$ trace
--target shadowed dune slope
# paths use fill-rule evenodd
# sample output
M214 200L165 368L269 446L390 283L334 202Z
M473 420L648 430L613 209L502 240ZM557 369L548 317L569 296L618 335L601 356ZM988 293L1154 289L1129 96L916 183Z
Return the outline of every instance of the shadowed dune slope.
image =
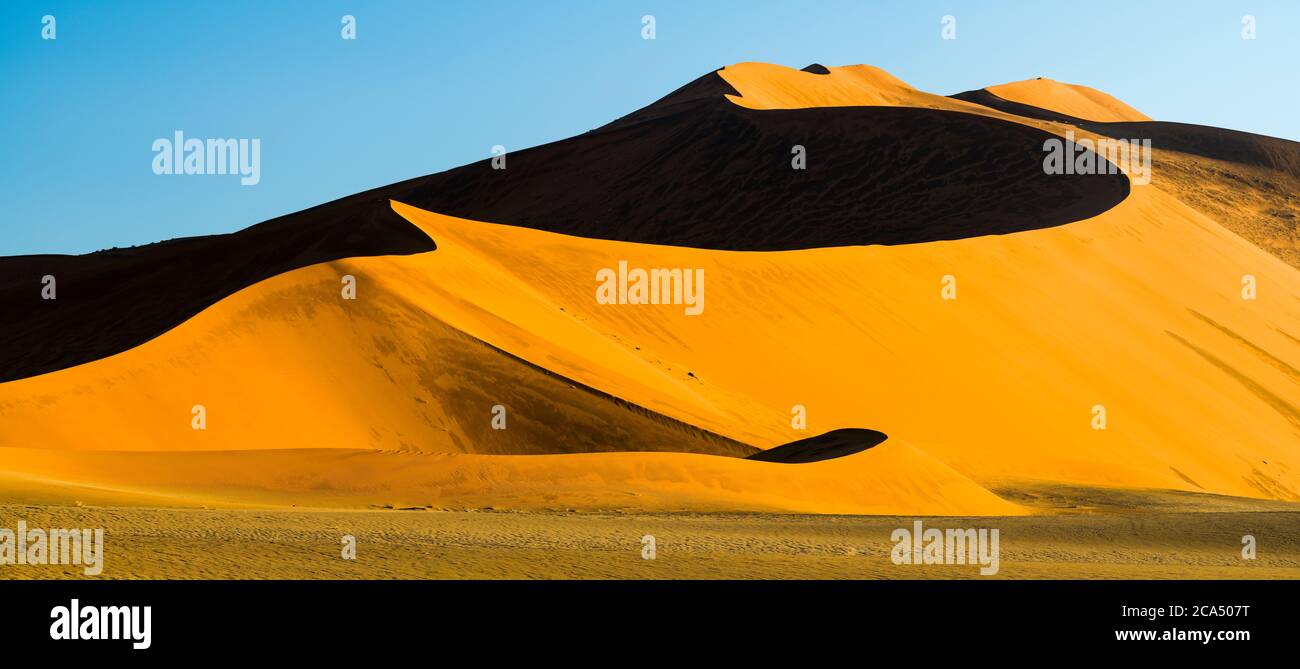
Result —
M1300 143L1288 140L1227 129L1191 124L1148 120L1100 122L1074 116L1057 109L1038 107L1002 98L992 91L998 87L958 93L952 97L1020 116L1077 126L1100 135L1116 138L1151 139L1154 147L1248 166L1268 168L1300 177Z
M725 71L708 75L642 111L588 133L564 141L508 154L506 170L494 170L488 160L422 179L403 202L449 215L596 238L728 250L782 250L851 245L917 243L1048 227L1087 218L1115 205L1128 194L1128 181L1121 175L1046 175L1042 168L1042 144L1052 136L1038 129L993 118L945 110L895 106L822 107L802 109L751 109L741 106L750 98L726 95ZM796 147L802 147L807 169L793 169ZM836 77L791 71L803 78L834 82Z
M289 270L346 257L420 253L436 248L426 235L391 213L384 199L367 198L364 194L255 225L233 234L177 239L138 247L106 250L79 256L55 255L0 257L0 378L0 382L36 375L92 361L144 343L240 289ZM43 279L47 275L55 277L56 300L42 299Z
M953 98L977 104L989 110L1043 122L1047 128L1057 132L1074 131L1077 135L1151 141L1153 183L1294 267L1300 268L1300 179L1300 142L1226 129L1190 124L1158 121L1105 123L1084 120L1061 112L1006 100L984 88L957 94Z

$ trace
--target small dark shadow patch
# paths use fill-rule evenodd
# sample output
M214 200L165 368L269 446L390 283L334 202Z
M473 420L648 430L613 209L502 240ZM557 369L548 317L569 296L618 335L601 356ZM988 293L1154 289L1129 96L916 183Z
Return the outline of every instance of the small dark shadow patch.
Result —
M746 459L791 464L808 463L832 459L854 454L871 448L885 441L888 437L883 432L860 428L845 428L831 431L823 434L789 443L750 455Z

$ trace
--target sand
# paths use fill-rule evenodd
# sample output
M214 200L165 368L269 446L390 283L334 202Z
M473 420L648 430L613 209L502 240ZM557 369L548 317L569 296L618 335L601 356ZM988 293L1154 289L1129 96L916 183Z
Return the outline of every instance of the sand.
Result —
M1009 481L1036 480L1056 485L1195 492L1274 501L1300 500L1300 273L1184 201L1195 180L1166 184L1157 180L1095 217L1055 227L918 244L740 252L593 239L451 217L393 201L390 207L438 243L434 253L342 259L295 269L248 286L143 345L75 367L0 385L0 487L5 499L40 504L263 506L364 509L373 506L531 511L726 512L989 516L1027 513ZM719 74L757 108L890 103L1017 118L973 103L923 94L875 70L832 67L827 75L737 65ZM685 317L679 305L608 307L594 302L595 273L624 259L635 266L702 268L708 278L706 311ZM763 463L732 457L840 428L879 429L891 438L866 452L810 464ZM490 426L495 405L507 406L512 427L496 433ZM340 277L358 277L358 300L340 299ZM191 406L207 408L207 429L191 429ZM1257 280L1258 299L1241 299L1242 276ZM1061 135L1062 124L1021 118L1020 122ZM807 430L791 427L794 406L807 408ZM941 299L945 276L956 280L956 300ZM1106 410L1106 429L1093 429L1098 405Z
M229 234L174 239L136 247L108 249L89 254L0 257L0 322L7 323L5 346L0 348L0 382L39 375L113 355L147 342L236 291L283 272L339 258L428 252L434 250L432 240L382 207L369 206L364 194L270 220ZM55 277L56 299L44 299L42 288L45 275Z
M1105 122L1138 121L1150 121L1150 118L1123 102L1105 93L1086 86L1063 83L1042 77L987 87L988 91L1004 99L1062 113L1085 120Z
M1048 502L1075 506L1067 515L1002 518L924 518L925 527L999 529L999 570L993 576L980 576L976 565L895 565L890 558L893 530L912 527L912 517L760 514L460 512L425 510L312 511L275 509L220 510L0 505L0 524L23 518L33 525L106 528L104 578L261 579L457 578L490 579L771 579L1178 578L1300 578L1300 506L1176 493L1034 488ZM0 578L85 578L75 567L0 567ZM1241 559L1241 536L1254 535L1258 542L1257 560ZM343 535L356 537L356 560L341 559ZM642 559L642 536L655 537L655 560Z
M899 439L835 460L801 464L776 463L689 453L604 453L524 456L432 454L345 449L310 449L202 452L78 452L29 449L0 449L0 489L3 499L45 504L149 505L235 507L262 505L334 508L406 507L451 509L717 511L871 514L918 513L922 514L1019 515L1028 511L1002 499Z
M76 368L0 385L0 445L33 449L179 451L362 447L392 451L463 452L485 443L468 437L467 425L489 425L493 392L462 404L419 378L430 318L535 365L664 416L749 445L767 448L808 436L790 428L791 406L805 405L812 434L844 427L875 428L917 449L911 467L882 473L903 485L951 471L980 485L1004 476L1071 483L1154 487L1292 500L1300 489L1295 453L1300 274L1159 190L1147 188L1101 216L1071 226L935 244L768 253L732 253L609 242L459 220L393 205L438 241L438 252L411 256L349 259L288 272L241 291L144 346ZM621 258L642 266L701 267L710 279L706 312L693 319L671 305L608 309L593 302L595 270ZM337 284L342 274L360 277L357 303L339 300ZM1254 302L1240 299L1240 276L1250 272L1263 287ZM958 277L958 300L940 300L941 277ZM207 406L208 429L191 430L190 406ZM1092 430L1092 408L1099 403L1108 409L1108 429ZM209 471L215 484L237 474L216 467Z

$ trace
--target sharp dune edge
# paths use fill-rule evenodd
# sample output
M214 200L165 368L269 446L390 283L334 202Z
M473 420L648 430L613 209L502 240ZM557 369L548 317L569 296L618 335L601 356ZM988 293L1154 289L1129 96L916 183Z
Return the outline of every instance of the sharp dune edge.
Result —
M989 492L1021 481L1199 492L1277 500L1300 500L1300 272L1184 203L1177 188L1152 183L1094 218L1056 227L930 243L761 252L721 251L582 238L441 215L394 201L391 208L430 236L438 250L414 255L347 258L288 271L240 290L144 345L75 367L0 384L0 489L17 500L99 499L125 504L359 506L381 504L447 507L788 511L806 513L1017 515L1028 511ZM750 109L869 105L914 106L990 116L1062 134L1063 126L918 91L874 67L829 68L826 75L744 63L718 72L739 94L727 98ZM623 260L640 267L699 267L705 269L707 308L699 317L683 318L680 306L607 307L594 303L595 272ZM745 446L768 448L836 428L882 430L890 439L866 452L798 465L743 460ZM1021 102L1083 113L1051 83L1016 88ZM487 430L491 403L510 407L510 430ZM1237 293L1244 273L1258 277L1259 299L1244 302ZM339 276L357 276L358 301L339 300ZM808 432L789 428L790 407L808 406ZM938 299L943 275L958 276L958 300ZM189 429L192 404L207 406L208 430ZM1109 429L1092 431L1090 408L1106 405ZM1068 89L1114 114L1128 114L1128 107ZM561 455L516 455L540 444ZM679 450L674 453L590 452L612 450Z
M734 103L752 109L793 109L832 106L908 106L987 114L989 110L962 100L921 91L879 68L868 65L828 67L829 75L814 80L804 72L773 64L746 62L722 68L717 74L742 94L725 96ZM1100 122L1151 121L1148 117L1112 96L1085 86L1066 84L1043 77L989 87L984 89L1010 101L1054 111L1078 118Z
M719 70L718 75L738 91L740 95L726 94L725 98L738 105L752 109L790 109L835 106L908 106L923 107L942 101L942 97L921 92L881 69L867 65L826 68L829 73L812 78L805 72L767 63L748 62L734 65Z

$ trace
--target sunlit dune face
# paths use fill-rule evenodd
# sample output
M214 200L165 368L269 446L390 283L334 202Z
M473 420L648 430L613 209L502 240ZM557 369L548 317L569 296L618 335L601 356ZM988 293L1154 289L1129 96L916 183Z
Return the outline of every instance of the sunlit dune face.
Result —
M1089 221L1039 231L928 244L761 253L733 253L585 240L505 227L477 225L396 205L395 209L439 241L442 263L466 253L496 260L527 292L475 277L477 262L462 262L442 273L446 290L474 292L474 303L501 320L450 316L452 323L490 341L512 340L557 370L592 382L634 372L648 391L641 403L748 443L769 447L800 437L788 424L792 404L807 406L819 430L867 426L906 440L977 481L1025 478L1294 498L1300 490L1287 443L1296 421L1296 379L1269 360L1294 358L1294 342L1283 333L1300 332L1300 284L1293 270L1165 194L1140 188L1127 201ZM636 266L700 267L708 279L708 308L696 318L670 307L605 307L592 300L589 276L616 256ZM1244 302L1239 292L1245 267L1281 292ZM551 310L533 308L525 295L545 295ZM1095 430L1092 413L1101 405L1110 424ZM944 279L956 280L957 298L943 299ZM474 286L498 285L504 292L490 294ZM1237 435L1226 449L1219 434Z
M988 91L1007 100L1061 113L1081 119L1101 122L1150 121L1150 118L1123 102L1103 92L1084 86L1063 83L1044 78L1038 78L987 87Z
M784 464L684 453L600 453L531 456L437 455L342 449L307 449L251 451L102 453L0 448L0 492L25 502L65 504L72 498L94 504L166 506L290 505L341 508L393 507L546 510L736 511L900 515L1016 516L1027 513L899 439L851 456L807 464Z
M829 74L816 74L774 64L748 62L729 66L718 71L718 75L733 87L740 95L726 95L732 103L752 109L794 109L837 106L905 106L950 109L963 107L964 103L919 91L881 69L867 65L828 67Z

